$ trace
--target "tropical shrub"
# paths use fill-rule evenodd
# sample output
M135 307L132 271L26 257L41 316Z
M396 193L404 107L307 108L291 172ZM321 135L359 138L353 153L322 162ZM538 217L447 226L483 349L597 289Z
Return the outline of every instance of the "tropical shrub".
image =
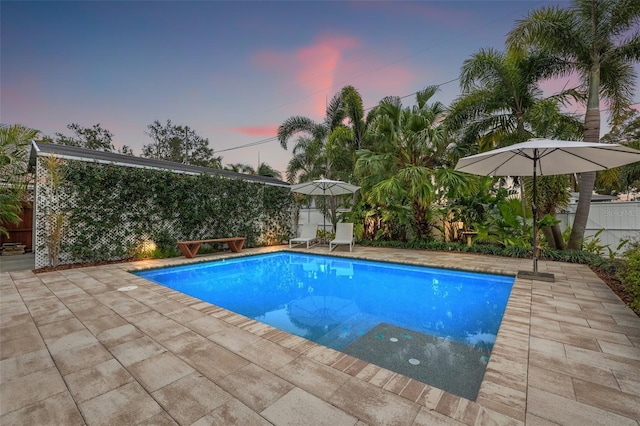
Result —
M631 298L630 306L637 312L640 312L640 239L639 239L631 243L631 247L623 254L623 258L625 261L624 265L619 272L618 275L625 289Z
M526 217L523 212L522 205L518 199L501 199L485 216L484 222L477 222L472 225L478 233L475 240L484 243L496 244L502 247L515 246L520 246L525 247L528 243L530 246L530 226L528 221L522 219Z
M20 215L22 204L26 199L28 177L27 172L27 151L31 140L38 135L38 131L19 125L10 125L0 124L0 235L9 236L5 225L12 224L17 225L21 222Z

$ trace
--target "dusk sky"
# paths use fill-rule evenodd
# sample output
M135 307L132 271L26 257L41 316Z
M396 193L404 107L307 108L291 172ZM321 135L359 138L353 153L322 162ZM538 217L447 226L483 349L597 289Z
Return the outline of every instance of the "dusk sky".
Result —
M153 142L144 132L154 120L187 125L206 139L225 164L241 162L257 167L258 159L284 172L295 140L291 141L286 152L275 139L277 127L289 117L302 114L319 122L324 118L325 103L346 85L352 85L361 93L366 109L375 106L385 95L407 96L430 85L443 84L435 99L448 105L460 92L457 79L463 61L484 46L503 50L505 36L530 10L551 4L568 5L568 1L347 1L282 2L270 1L113 1L45 2L1 1L0 110L2 124L23 124L52 137L57 132L72 135L66 126L72 122L88 128L97 123L114 134L114 146L130 145L138 156L143 145ZM402 100L405 105L413 105L413 95ZM234 148L263 141L267 142L244 148Z

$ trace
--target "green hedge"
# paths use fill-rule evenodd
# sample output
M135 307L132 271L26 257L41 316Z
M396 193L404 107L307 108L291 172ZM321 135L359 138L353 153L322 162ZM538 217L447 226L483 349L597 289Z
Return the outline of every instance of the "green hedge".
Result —
M625 251L624 258L626 262L624 266L618 273L620 279L631 299L630 304L635 311L640 314L640 242L636 241L629 250Z
M289 189L240 179L233 179L212 175L190 175L158 170L66 160L64 166L63 190L68 196L62 207L67 219L67 232L62 248L76 262L91 262L130 258L140 252L145 244L153 242L159 250L168 253L174 252L177 240L235 236L244 236L248 247L276 244L287 240L293 232L292 213L296 203Z

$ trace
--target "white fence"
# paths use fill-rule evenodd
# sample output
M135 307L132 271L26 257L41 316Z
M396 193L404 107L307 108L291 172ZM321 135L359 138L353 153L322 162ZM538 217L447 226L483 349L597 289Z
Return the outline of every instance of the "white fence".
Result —
M592 202L590 208L589 215L585 231L585 237L592 236L602 229L605 229L598 237L601 245L607 245L612 251L616 251L619 244L626 239L636 239L640 238L640 201L631 201L629 202ZM561 221L560 225L563 230L572 225L574 220L577 203L570 203L567 212L559 213L555 216ZM621 253L625 250L626 246L617 251ZM608 254L607 252L601 254Z
M616 251L617 247L623 240L636 239L640 238L640 201L631 201L629 202L592 202L585 232L585 237L594 236L600 229L605 229L598 237L601 245L608 246L612 251ZM316 223L322 230L323 222L322 212L316 208L307 209L302 208L299 214L299 225L306 223ZM568 211L556 214L556 218L561 221L560 225L562 230L573 224L577 203L571 203L568 207ZM330 217L326 217L326 229L331 230ZM624 252L626 245L617 251L619 255ZM608 255L606 248L602 255Z

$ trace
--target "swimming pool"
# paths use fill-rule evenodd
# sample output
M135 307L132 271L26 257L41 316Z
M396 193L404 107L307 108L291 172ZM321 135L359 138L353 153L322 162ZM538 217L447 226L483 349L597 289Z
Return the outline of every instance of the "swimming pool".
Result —
M136 275L331 348L341 351L472 400L476 397L515 277L456 271L348 258L286 252L279 252L140 272Z

